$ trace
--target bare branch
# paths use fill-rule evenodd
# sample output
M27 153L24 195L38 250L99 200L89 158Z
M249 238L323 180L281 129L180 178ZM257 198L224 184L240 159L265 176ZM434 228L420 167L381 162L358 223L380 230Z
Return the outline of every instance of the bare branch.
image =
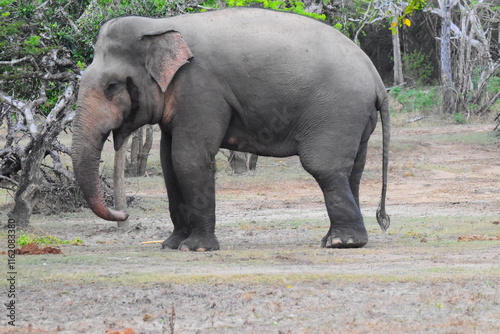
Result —
M66 146L65 145L58 142L54 142L52 145L52 146L56 151L61 152L70 156L71 156L71 148Z
M75 80L76 78L76 74L68 72L63 72L55 74L47 73L39 77L44 80L59 81L66 81Z
M11 66L25 61L30 59L32 57L27 56L19 59L16 59L8 61L0 61L0 65L7 65Z
M61 175L63 175L69 180L73 180L74 176L72 172L71 172L66 168L62 165L59 155L56 151L50 151L50 155L53 161L53 170L57 173Z
M18 100L10 96L8 96L2 91L0 91L0 100L1 100L15 108L19 110L21 110L26 107L26 103L21 100Z
M19 186L19 183L13 179L6 176L0 175L0 180L5 180L15 185L15 186Z
M480 108L476 111L477 114L481 114L490 109L492 105L496 103L500 98L500 91L499 91L486 103ZM495 127L495 131L500 125L500 121L498 126L497 124L497 127ZM497 116L495 120L498 119L499 116Z
M73 96L75 84L72 82L67 86L63 96L53 108L47 117L45 123L48 125L56 120L60 111L64 109L71 100ZM69 121L68 116L64 118L66 124ZM64 128L65 123L62 127ZM72 121L72 116L71 119Z
M67 13L62 6L61 8L60 6L59 11L67 20L72 28L76 33L76 34L81 36L82 34L81 30L78 27L71 19Z

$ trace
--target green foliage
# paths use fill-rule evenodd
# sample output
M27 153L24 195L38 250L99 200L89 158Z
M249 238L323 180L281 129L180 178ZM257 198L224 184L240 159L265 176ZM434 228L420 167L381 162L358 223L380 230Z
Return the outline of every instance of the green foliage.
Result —
M427 55L420 51L416 51L412 53L406 53L402 55L402 59L403 65L404 76L412 81L419 86L430 83L434 69L432 63Z
M200 5L203 7L205 7L215 9L219 9L220 5L218 0L207 0ZM206 10L204 9L200 10L202 11L202 12Z
M48 115L52 109L57 103L65 88L58 85L57 85L53 82L48 82L48 85L47 83L48 88L46 92L47 98L47 100L44 104L40 106L41 111L44 115Z
M500 90L500 74L499 72L497 76L492 76L488 82L487 91L492 94L497 94Z
M460 124L465 124L467 121L466 116L461 113L455 113L452 115L452 119L455 123Z
M495 94L499 92L500 90L500 70L499 70L488 79L487 84L487 89L488 93ZM477 89L480 81L481 81L481 75L484 71L483 67L476 67L473 71L472 79L472 83L474 88Z
M2 7L12 4L15 0L0 0L0 7Z
M228 7L246 6L257 5L261 5L265 8L276 10L283 11L293 12L298 14L310 17L320 20L326 20L326 16L322 14L308 13L310 12L305 11L305 5L303 2L296 0L281 1L265 0L227 0Z
M414 12L418 12L423 10L427 4L429 0L410 0L407 4L403 11L400 15L397 16L397 23L393 23L389 29L391 30L393 34L396 34L397 32L396 26L401 26L405 25L409 27L410 25L411 27L411 22L408 17L412 15Z
M82 239L78 237L72 240L62 240L56 236L48 235L44 235L40 236L32 234L28 234L22 231L20 236L17 239L17 244L21 247L32 243L42 245L59 245L66 244L77 245L81 245L84 243Z
M392 89L390 93L402 106L402 112L432 112L435 108L440 106L440 102L441 98L438 87L432 87L429 89L402 89L401 87L397 87Z
M39 36L31 36L23 42L23 50L25 55L36 55L40 54L45 51L43 49L39 47L41 37Z
M44 56L53 50L59 50L69 55L74 64L71 69L75 74L86 68L92 62L93 45L99 30L103 23L113 17L124 15L140 15L154 17L165 17L169 11L182 11L183 6L188 6L184 0L124 0L120 2L109 0L100 0L96 2L71 0L60 0L46 1L38 0L22 1L0 0L0 60L6 61L22 59L28 56L29 60L16 63L14 67L9 64L0 65L0 71L2 78L0 89L10 95L14 95L18 98L32 100L38 98L39 88L42 81L37 78L44 71L40 65ZM39 108L44 115L54 106L64 87L48 82L49 89L46 93L49 101Z

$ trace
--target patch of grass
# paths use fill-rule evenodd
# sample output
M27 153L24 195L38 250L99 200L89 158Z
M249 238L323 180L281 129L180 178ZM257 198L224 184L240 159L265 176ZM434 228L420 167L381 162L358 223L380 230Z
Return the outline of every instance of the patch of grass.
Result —
M452 115L452 119L455 123L460 124L465 124L467 123L467 119L465 115L461 113L455 113Z
M498 229L493 223L497 217L493 216L483 216L479 217L471 216L448 216L438 217L401 217L391 222L391 227L388 231L388 235L395 236L406 239L409 238L415 239L419 242L421 237L432 237L442 242L449 241L453 244L462 247L457 241L458 236L463 235L481 235L494 236L498 235Z
M259 231L268 230L274 228L274 226L270 224L259 224L255 221L251 221L249 222L245 222L237 223L239 229L243 231L252 231L261 230Z
M418 168L425 171L431 171L435 170L440 171L455 173L463 173L470 172L470 170L465 169L461 169L451 168L447 166L433 165L417 165L412 167L417 168Z
M462 273L466 271L466 269L464 268L460 268L442 267L435 267L431 268L428 268L427 271L433 273L445 274L456 273Z
M476 277L480 274L496 276L500 271L492 269L487 271L477 269L429 268L426 272L412 273L398 275L393 273L389 274L365 273L300 273L266 274L262 273L248 274L193 274L189 275L166 272L123 272L104 275L88 271L76 272L54 272L50 273L36 270L35 273L31 273L31 279L23 281L27 284L31 282L41 282L45 283L62 282L69 284L95 284L103 286L109 285L132 286L140 286L144 287L159 284L206 285L210 286L242 283L248 285L285 286L292 289L296 285L307 283L335 282L339 284L346 283L373 283L439 282L445 280L468 279Z
M481 132L469 132L465 131L462 133L453 134L437 135L433 135L427 136L429 141L436 142L462 143L467 144L486 145L490 145L499 142L498 138L493 131Z
M438 87L428 87L417 89L404 89L397 87L391 90L390 94L401 106L400 108L402 112L420 112L426 114L428 114L434 111L434 109L439 108L440 104L440 96ZM395 108L396 111L399 108Z
M187 285L204 284L213 285L242 283L246 284L265 285L290 285L307 282L324 281L351 282L356 282L370 280L389 282L390 281L399 281L403 278L392 275L387 276L383 275L363 274L358 275L344 274L320 274L316 273L308 274L299 274L295 273L287 274L230 274L226 275L204 274L183 275L168 273L152 273L132 272L122 273L114 275L100 275L90 272L66 273L60 272L58 273L38 273L36 280L46 283L53 282L84 283L107 285L117 285L140 286L155 284L180 284ZM407 277L413 281L413 278Z
M394 150L401 151L410 150L418 146L423 142L444 143L457 143L475 145L491 145L499 142L500 140L493 131L477 132L473 132L467 131L464 127L464 131L460 133L442 134L427 134L421 135L415 134L400 140L391 142L391 151Z
M21 247L32 243L40 245L62 245L64 244L81 245L84 243L82 239L78 237L72 240L63 240L58 237L51 235L42 235L28 234L21 230L21 235L16 239L17 244Z

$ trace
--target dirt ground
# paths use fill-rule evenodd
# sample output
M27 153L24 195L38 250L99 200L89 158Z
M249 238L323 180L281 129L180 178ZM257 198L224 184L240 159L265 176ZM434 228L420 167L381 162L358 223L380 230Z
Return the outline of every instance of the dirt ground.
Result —
M153 173L146 178L127 179L129 193L143 199L131 210L130 228L118 231L114 223L101 220L88 211L56 216L34 216L29 233L56 236L63 239L83 238L84 245L60 245L63 254L17 255L16 329L7 325L8 318L0 316L0 333L103 333L128 329L135 333L398 333L500 333L500 241L495 239L500 233L500 139L493 134L491 124L443 125L412 123L393 128L389 188L387 206L392 221L387 234L382 234L374 218L380 195L381 137L379 130L374 134L361 190L361 203L370 238L369 245L360 249L338 250L319 248L320 241L329 227L321 193L313 179L302 170L296 157L284 159L260 158L257 172L241 176L229 175L224 161L220 159L217 183L217 233L222 249L216 252L161 251L158 244L139 244L143 241L165 239L172 229L167 212L167 200L160 175ZM149 164L158 164L157 148ZM0 286L7 290L6 280L2 279ZM1 213L0 220L6 222L6 215ZM112 155L109 151L104 158L109 160Z

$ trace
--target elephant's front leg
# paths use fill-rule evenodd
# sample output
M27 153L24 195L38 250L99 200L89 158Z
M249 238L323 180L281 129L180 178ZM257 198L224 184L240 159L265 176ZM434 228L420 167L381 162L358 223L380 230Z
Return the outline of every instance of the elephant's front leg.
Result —
M162 168L168 195L170 216L174 227L172 234L162 243L162 248L178 249L181 243L191 235L191 226L185 218L181 211L181 210L185 205L184 197L173 167L171 144L171 138L167 133L162 132L160 156L161 158Z
M190 235L179 244L179 250L205 251L220 249L219 243L215 235L215 154L209 154L209 152L190 149L181 148L177 150L173 149L173 165L178 184L182 192L183 202L179 204L177 211L188 225L190 230Z

